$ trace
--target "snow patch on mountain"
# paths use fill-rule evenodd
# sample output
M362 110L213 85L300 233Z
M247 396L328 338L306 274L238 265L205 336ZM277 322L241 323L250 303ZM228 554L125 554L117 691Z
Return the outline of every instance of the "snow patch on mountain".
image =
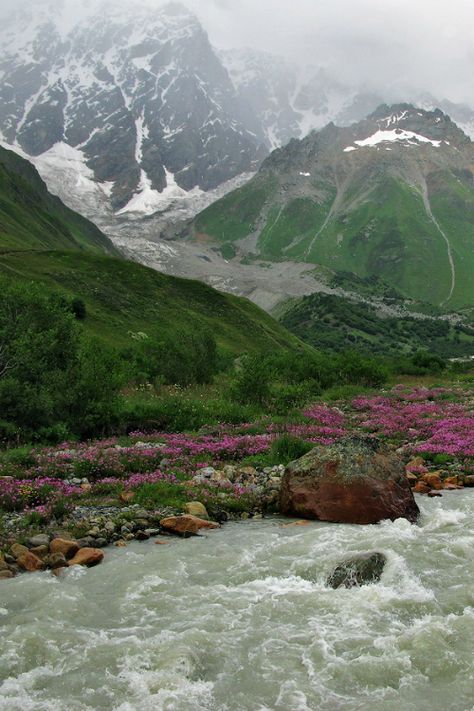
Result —
M139 213L145 216L152 215L157 212L163 212L174 203L181 201L184 203L193 201L201 196L205 192L196 187L190 191L186 191L177 184L174 174L169 171L165 168L166 183L166 187L160 192L152 188L152 184L146 172L142 169L138 191L134 195L124 208L118 211L116 215L123 215L129 213Z
M367 138L360 140L355 140L354 143L359 147L373 147L386 142L400 142L416 146L422 143L428 143L437 148L441 146L442 141L430 139L420 134L410 131L397 128L392 130L379 130ZM349 146L343 149L346 152L357 150L356 146Z

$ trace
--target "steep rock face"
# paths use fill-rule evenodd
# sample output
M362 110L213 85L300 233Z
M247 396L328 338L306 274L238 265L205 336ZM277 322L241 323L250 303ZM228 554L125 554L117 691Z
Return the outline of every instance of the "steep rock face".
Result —
M140 7L127 10L127 4L105 3L101 11L68 29L40 10L18 16L4 27L1 34L3 54L0 64L0 129L8 143L17 143L28 155L39 156L64 143L79 152L79 158L109 194L114 208L147 213L161 209L171 197L194 189L206 191L254 167L265 154L257 139L242 126L232 83L196 17L180 4L174 2L156 11Z
M407 518L411 522L416 521L419 511L408 482L404 476L403 462L395 455L380 448L375 441L367 439L349 439L333 445L315 448L300 459L288 465L282 482L280 509L283 514L338 523L363 524L373 524L385 519Z
M273 152L265 161L252 181L211 206L197 216L193 226L194 232L218 240L233 241L240 249L267 259L303 261L322 265L336 271L350 271L361 277L377 275L407 296L438 304L457 306L474 302L474 291L469 274L474 268L473 232L474 226L474 147L471 141L448 116L439 110L430 112L404 104L390 107L382 105L366 119L349 127L339 128L331 123L324 128ZM430 279L419 279L422 273L430 274Z

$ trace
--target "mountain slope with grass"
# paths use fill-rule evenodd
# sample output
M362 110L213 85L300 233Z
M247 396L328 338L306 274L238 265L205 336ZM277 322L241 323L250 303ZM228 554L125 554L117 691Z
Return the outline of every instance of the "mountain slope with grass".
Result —
M68 299L80 298L85 302L87 314L83 322L86 329L112 346L123 347L132 343L132 335L139 332L160 334L167 337L178 336L181 331L191 332L206 330L211 332L220 346L230 353L258 352L276 349L298 349L302 343L270 316L248 300L220 292L198 281L168 276L134 262L92 254L54 251L39 252L13 252L0 254L0 273L18 280L39 283L49 292L60 292Z
M470 139L440 110L426 111L404 104L390 107L383 105L365 120L346 128L339 128L332 124L300 141L292 140L285 148L274 151L251 181L201 212L188 230L191 235L202 240L233 244L237 258L257 257L275 261L290 260L320 264L334 271L350 271L361 277L377 275L409 297L454 309L474 303L474 287L471 276L474 265L474 147Z
M0 250L49 249L73 250L118 255L117 251L110 240L92 223L64 205L60 199L49 193L45 184L34 167L29 162L12 151L0 148Z
M32 282L40 284L45 293L61 293L70 304L77 299L85 304L84 328L112 346L122 348L132 343L133 335L139 332L178 338L180 332L208 331L214 335L219 346L233 354L299 347L299 341L267 314L245 299L221 293L197 281L166 276L142 265L122 259L112 243L96 226L68 208L56 197L50 194L34 167L24 159L9 151L0 149L0 273L17 282Z

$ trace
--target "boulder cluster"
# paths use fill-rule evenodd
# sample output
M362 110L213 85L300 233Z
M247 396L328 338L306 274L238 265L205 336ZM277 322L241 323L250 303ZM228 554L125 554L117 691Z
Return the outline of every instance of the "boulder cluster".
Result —
M425 460L421 457L416 457L406 464L406 477L415 493L422 494L426 494L431 497L442 495L442 490L457 490L466 487L474 487L474 475L470 474L469 475L454 471L438 469L440 470L430 471L426 466Z
M257 469L252 466L224 465L221 470L213 467L207 467L199 470L192 479L192 484L203 484L212 483L224 489L231 486L239 486L260 497L264 509L277 510L282 480L285 470L285 466L281 464Z
M13 541L7 553L0 553L0 580L11 578L22 572L37 572L49 569L56 575L63 569L76 565L92 567L102 562L104 555L102 548L111 543L124 548L130 540L147 540L155 536L172 534L184 537L198 534L201 529L215 529L221 527L218 523L210 521L204 505L198 502L192 502L185 507L189 513L161 518L156 527L151 528L149 514L140 511L143 517L120 527L111 520L107 520L101 529L97 526L93 528L82 538L74 538L63 532L54 534L44 533L38 534L28 539L25 544ZM199 513L201 517L192 514Z

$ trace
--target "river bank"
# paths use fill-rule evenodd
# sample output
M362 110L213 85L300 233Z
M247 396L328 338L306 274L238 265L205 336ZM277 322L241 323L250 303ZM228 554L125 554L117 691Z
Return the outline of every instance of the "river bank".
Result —
M111 544L124 546L134 540L145 540L162 532L161 519L190 512L217 522L260 516L277 512L282 477L286 463L301 456L316 444L329 445L347 437L370 435L397 453L405 464L405 475L416 493L438 496L444 491L474 485L474 421L472 415L473 392L467 387L417 387L397 386L390 390L333 404L317 403L303 411L298 419L274 421L267 419L237 426L221 425L194 433L131 433L129 437L78 443L67 442L55 447L10 450L0 456L0 552L3 556L0 577L7 578L23 570L11 548L16 544L25 546L42 561L51 552L40 548L54 538L76 539L79 548L101 549ZM42 564L30 558L28 569L42 569Z
M168 545L132 542L126 549L110 548L103 565L90 570L78 567L67 570L59 581L46 572L3 582L0 606L0 710L8 711L253 711L257 708L273 710L367 711L465 711L471 708L474 689L471 671L474 633L474 598L470 581L474 573L474 534L469 524L474 514L474 499L469 491L452 491L440 498L416 497L422 513L417 526L402 520L371 526L330 525L314 521L305 526L284 526L288 521L273 517L255 521L228 522L221 530L185 540L170 538ZM333 590L326 585L327 574L347 555L374 549L384 552L388 561L379 584L357 588Z

